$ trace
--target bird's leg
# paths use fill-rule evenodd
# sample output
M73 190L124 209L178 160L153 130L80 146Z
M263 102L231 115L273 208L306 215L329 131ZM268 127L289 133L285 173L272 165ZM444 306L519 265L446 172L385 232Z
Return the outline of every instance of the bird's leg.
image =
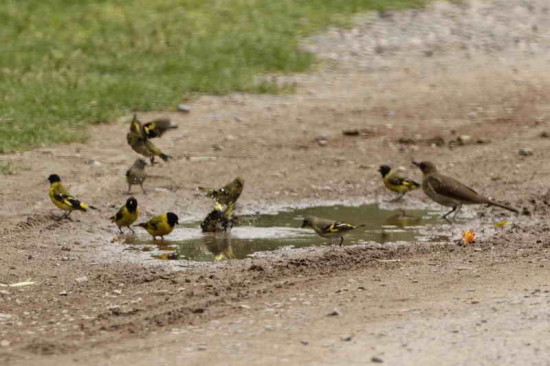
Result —
M131 194L131 186L133 185L129 184L128 187L128 189L127 194Z
M155 163L154 160L154 156L151 156L150 159L151 164L153 167Z
M143 194L146 194L146 192L143 186L143 183L140 183L140 186L142 190Z
M342 235L341 238L339 245L341 247L342 246L344 241L344 237Z
M122 233L123 235L123 229L122 231L121 227L118 227L121 235Z
M132 233L133 234L135 234L135 232L129 225L128 228Z
M458 206L453 206L452 210L451 210L442 216L443 219L446 219L448 215L449 216L452 213L456 211L459 206L457 205Z
M453 216L453 219L456 218L457 214L458 214L462 207L462 204L459 204Z
M403 191L402 193L401 193L395 198L387 201L388 203L395 202L396 202L403 198L405 194Z

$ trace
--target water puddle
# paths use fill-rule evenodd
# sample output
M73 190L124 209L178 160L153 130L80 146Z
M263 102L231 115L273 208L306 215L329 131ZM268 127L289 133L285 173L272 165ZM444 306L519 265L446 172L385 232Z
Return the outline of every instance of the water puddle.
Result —
M385 210L376 205L350 206L336 206L314 207L285 211L274 214L248 215L240 216L241 225L226 234L206 234L201 232L198 222L186 223L178 227L162 242L155 242L143 233L125 239L125 243L131 245L131 249L147 251L154 257L162 260L181 259L196 261L217 261L227 259L242 259L250 256L259 251L269 251L285 248L297 248L318 245L331 244L328 239L321 238L310 229L300 229L304 216L312 215L341 221L353 224L362 224L366 225L347 234L344 245L372 242L380 243L418 241L435 241L448 238L439 234L440 225L444 224L440 218L441 212L428 210Z

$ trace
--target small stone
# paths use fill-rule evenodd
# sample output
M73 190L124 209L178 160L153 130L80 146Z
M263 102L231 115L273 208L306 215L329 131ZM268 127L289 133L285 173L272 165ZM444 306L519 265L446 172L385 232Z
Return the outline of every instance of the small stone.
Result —
M59 292L59 296L68 296L68 292L64 290L64 291Z
M247 305L242 304L241 306L240 304L240 308L247 310L251 309L251 307Z
M326 315L330 317L340 316L341 314L341 313L338 309L334 309L333 311Z
M346 342L348 342L352 340L353 336L349 335L345 335L347 336L343 336L339 339L341 339L341 341Z
M546 131L542 131L544 132L541 132L539 136L542 138L548 138L550 137L550 133Z
M360 135L360 131L357 129L351 129L347 130L343 130L342 133L345 136L358 136Z
M0 295L7 296L11 295L11 292L10 292L6 290L0 290Z
M6 340L3 340L0 342L0 346L4 347L8 347L10 345L10 341Z
M113 294L118 295L122 295L122 290L118 289L116 289L112 291Z
M119 315L123 312L121 312L121 307L118 305L114 305L109 308L109 311L114 315Z
M315 138L315 143L316 141L319 146L326 146L328 143L328 138L320 136L320 137Z
M532 149L528 148L521 148L516 152L521 156L531 156L535 153L534 152Z
M196 348L198 349L196 350L203 351L207 350L207 346L205 345L200 345Z
M87 276L81 276L83 277L79 277L74 280L78 283L83 283L88 281L88 280Z
M384 362L382 358L375 356L371 358L371 361L374 363L382 363Z
M305 346L306 346L310 343L308 341L302 340L301 339L300 343Z
M191 110L192 109L188 106L184 104L179 104L177 107L177 111L187 113L189 113Z

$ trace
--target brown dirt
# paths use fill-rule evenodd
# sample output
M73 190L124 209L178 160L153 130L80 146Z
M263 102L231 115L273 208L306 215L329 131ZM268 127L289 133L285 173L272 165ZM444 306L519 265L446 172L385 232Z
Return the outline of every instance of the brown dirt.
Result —
M146 216L171 210L187 221L204 215L211 204L194 190L197 185L219 185L241 174L246 180L241 211L256 211L326 199L371 202L387 198L375 168L382 163L409 168L409 174L420 179L409 160L429 158L439 164L441 170L523 210L524 215L515 217L499 209L479 207L466 209L494 222L506 218L512 223L498 230L482 225L478 219L468 223L480 233L477 244L465 247L450 243L375 246L323 247L275 253L258 258L207 265L156 262L139 253L125 251L116 238L116 229L106 220L126 198L123 173L136 157L125 143L127 124L121 122L94 128L88 144L61 145L1 157L24 169L0 182L2 244L0 284L33 280L37 284L21 288L0 287L0 359L6 364L150 365L155 364L366 364L378 357L391 364L547 364L550 348L548 330L550 227L545 220L550 210L549 158L550 139L540 135L550 129L550 80L548 73L548 12L544 1L490 1L435 5L427 10L384 14L359 19L356 27L315 37L308 46L328 61L314 74L272 77L297 83L296 95L204 97L194 102L191 114L164 113L181 125L157 143L176 159L149 169L148 194L135 193ZM99 207L101 212L73 213L73 221L54 221L57 212L47 197L47 175L58 172L75 195ZM424 142L438 136L447 142L465 134L490 142L448 148ZM408 206L433 205L418 191L407 198ZM342 136L345 129L365 129L368 133L354 137ZM518 155L519 148L532 148L532 156ZM186 157L216 157L209 161L190 161ZM329 139L325 147L314 141L319 135ZM414 139L417 143L399 143L399 138ZM327 317L336 307L340 315Z

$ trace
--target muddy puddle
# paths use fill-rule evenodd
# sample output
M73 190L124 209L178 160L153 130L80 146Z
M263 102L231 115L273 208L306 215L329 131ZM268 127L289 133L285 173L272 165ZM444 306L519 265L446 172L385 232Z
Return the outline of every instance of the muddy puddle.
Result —
M229 259L242 259L252 256L257 252L297 248L318 245L329 245L332 241L320 237L311 230L300 228L304 216L311 215L338 220L356 225L361 224L366 225L348 233L344 245L367 243L376 243L447 240L448 236L440 232L440 225L446 224L440 218L441 212L428 210L385 210L375 204L358 206L322 206L284 211L274 214L240 215L240 226L234 227L230 233L220 234L202 233L198 222L185 223L179 226L163 241L154 241L144 233L126 238L125 244L130 245L130 249L150 252L154 258L165 260L219 261ZM337 239L333 244L337 244Z

